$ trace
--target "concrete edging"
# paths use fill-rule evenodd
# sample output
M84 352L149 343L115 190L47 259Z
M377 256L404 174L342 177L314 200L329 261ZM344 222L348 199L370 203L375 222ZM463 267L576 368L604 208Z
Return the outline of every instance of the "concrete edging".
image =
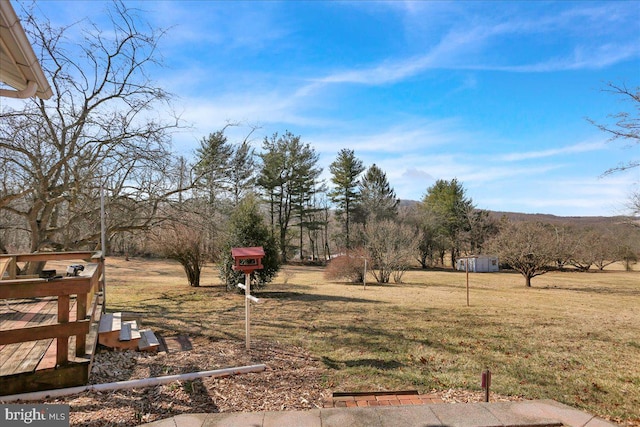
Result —
M426 427L604 427L615 427L616 425L587 413L552 400L532 400L526 401L486 403L433 404L345 408L325 408L303 411L191 414L184 414L144 425L150 427L347 427Z

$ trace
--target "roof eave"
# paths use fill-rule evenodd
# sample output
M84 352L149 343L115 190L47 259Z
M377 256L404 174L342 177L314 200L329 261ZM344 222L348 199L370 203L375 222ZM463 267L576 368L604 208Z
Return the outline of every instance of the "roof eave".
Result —
M20 78L14 78L8 73L0 73L1 80L15 90L0 89L0 96L6 96L16 98L27 98L35 95L42 99L48 99L52 97L53 93L23 28L13 8L8 0L0 0L0 36L3 53L7 55L14 66L12 75ZM33 90L35 84L35 94Z

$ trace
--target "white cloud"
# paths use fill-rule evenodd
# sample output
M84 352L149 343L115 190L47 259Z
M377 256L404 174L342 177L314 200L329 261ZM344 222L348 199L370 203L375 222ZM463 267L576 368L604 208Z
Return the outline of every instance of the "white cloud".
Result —
M436 180L433 176L425 171L423 171L413 167L411 167L404 170L400 177L409 181L412 182L420 180L429 181Z
M236 50L244 52L264 49L268 46L273 46L284 42L291 33L288 23L278 19L277 12L280 6L275 3L263 2L258 9L252 4L235 2L232 7L220 2L204 2L163 1L143 6L148 12L153 22L163 28L171 28L169 35L165 41L166 45L172 47L175 53L179 54L183 48L193 49L196 45L205 50Z
M386 154L413 153L422 153L426 150L433 147L452 144L470 137L470 133L459 129L460 125L456 119L433 120L409 120L374 131L370 128L382 125L369 121L361 123L347 122L338 126L338 132L323 133L309 136L311 143L321 152L337 152L343 148L353 149L358 156L377 158Z
M432 54L424 56L418 56L411 58L392 61L388 60L379 65L368 68L338 72L317 79L316 82L329 84L342 83L354 83L372 85L376 85L395 82L417 74L432 66L434 62Z
M508 211L538 213L547 213L564 216L571 215L605 216L623 214L623 207L620 201L626 199L630 183L628 177L623 176L612 179L600 179L590 176L576 177L572 175L566 175L562 172L553 178L543 174L533 179L517 181L517 189L509 188L514 185L507 182L496 182L489 188L472 189L474 200L483 208Z
M462 9L448 7L435 9L414 7L409 2L393 6L402 10L425 25L448 26L440 40L435 43L431 40L425 42L424 52L403 58L388 58L369 66L347 70L338 70L314 79L315 83L330 84L348 83L370 85L390 84L418 75L430 69L481 70L536 73L585 69L599 69L624 61L640 57L640 37L631 31L630 36L634 41L627 39L615 39L610 30L612 25L627 25L625 20L630 18L613 7L579 8L565 10L560 13L532 18L521 18L517 16L507 16L479 19L477 14L470 21ZM497 63L490 58L496 43L508 38L537 38L541 35L558 39L558 48L566 43L566 55L543 58L531 63L516 63L518 59L504 56L505 63ZM580 34L576 40L566 38L567 33ZM597 40L589 37L596 31L602 35ZM588 32L584 32L585 27L591 28Z
M586 69L597 69L604 68L625 61L640 57L640 45L636 44L617 45L603 44L603 45L592 47L587 47L579 46L575 47L572 54L561 57L556 57L540 62L521 65L513 65L507 66L486 64L463 66L462 69L491 71L499 71L525 73L542 73Z
M583 142L563 147L552 149L515 153L511 153L498 156L498 159L504 161L517 161L542 158L568 154L581 153L585 152L602 150L606 148L606 145L604 141L600 141L596 142Z
M330 125L330 121L316 118L304 114L302 106L295 97L289 97L278 91L247 93L239 92L222 94L208 99L196 97L182 99L181 103L184 107L183 119L197 129L209 131L213 129L218 129L229 121L236 122L247 122L266 125L280 124L300 126L309 126L314 127Z

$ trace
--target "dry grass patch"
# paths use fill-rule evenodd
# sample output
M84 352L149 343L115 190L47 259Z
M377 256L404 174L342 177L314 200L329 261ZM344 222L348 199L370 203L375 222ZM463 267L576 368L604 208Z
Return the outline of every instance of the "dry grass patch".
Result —
M375 390L416 388L423 392L453 388L479 389L481 371L488 367L493 373L493 391L503 395L516 395L528 398L550 398L614 420L640 424L640 272L609 271L594 273L556 272L533 279L533 288L526 290L522 276L513 273L471 274L471 307L466 307L465 274L451 271L409 271L404 278L406 283L397 285L368 285L366 291L359 285L326 282L321 267L286 266L277 281L258 293L263 302L252 311L252 336L257 340L291 344L305 348L328 368L323 384L333 391ZM206 269L199 288L190 288L178 264L171 262L109 258L107 263L108 311L133 311L144 313L143 324L169 334L185 333L220 339L244 340L244 301L242 296L224 291L212 266Z

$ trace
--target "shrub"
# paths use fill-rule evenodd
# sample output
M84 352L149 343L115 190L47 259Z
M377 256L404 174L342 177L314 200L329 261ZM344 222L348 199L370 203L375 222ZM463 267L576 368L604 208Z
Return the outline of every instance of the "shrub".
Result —
M200 280L201 272L207 261L207 256L204 246L204 242L202 230L198 226L197 221L193 220L189 225L181 223L177 221L170 221L161 228L159 228L150 236L156 251L163 256L167 258L177 260L182 266L185 272L190 286L196 287L200 286ZM185 218L196 219L194 215L185 215Z
M362 283L363 281L364 265L365 261L363 257L363 251L360 249L350 251L348 254L342 255L332 259L328 264L324 274L326 279L331 280L346 280L353 283Z
M367 256L367 259L372 261L370 265L371 273L375 278L378 283L388 283L392 274L394 278L394 283L401 283L403 275L409 260L415 252L418 245L418 239L411 227L389 220L377 220L369 224L364 230L363 234Z
M221 253L220 268L220 277L225 282L227 289L239 291L235 284L244 282L245 278L244 273L233 270L234 261L231 255L231 249L235 247L247 247L262 246L265 252L265 257L261 260L264 268L251 273L252 289L261 288L275 277L280 267L280 261L276 242L265 224L260 214L257 200L250 195L243 199L230 217L227 238Z
M402 278L403 277L405 272L406 272L407 266L405 265L397 265L393 271L392 273L393 277L394 283L399 284L403 283Z

